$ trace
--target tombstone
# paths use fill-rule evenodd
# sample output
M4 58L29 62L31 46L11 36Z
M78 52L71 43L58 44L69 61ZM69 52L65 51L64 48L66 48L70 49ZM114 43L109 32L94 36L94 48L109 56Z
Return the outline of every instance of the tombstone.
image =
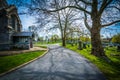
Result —
M82 50L82 42L80 41L78 41L78 49L81 50Z
M83 43L83 48L87 49L86 48L86 43Z
M88 48L90 47L89 43L88 46L87 44Z
M75 45L77 45L78 41L76 39L75 41Z
M49 39L48 38L47 43L49 43Z
M117 51L120 51L120 45L117 46Z
M71 41L71 46L75 46L73 44L73 41Z

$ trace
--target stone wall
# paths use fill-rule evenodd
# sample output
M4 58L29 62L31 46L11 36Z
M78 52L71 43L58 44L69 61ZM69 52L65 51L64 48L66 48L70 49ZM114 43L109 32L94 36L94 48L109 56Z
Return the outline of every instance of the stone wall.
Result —
M10 43L11 45L10 37L8 33L0 33L0 50L3 50L8 49L6 50L10 49Z
M12 46L13 45L7 44L0 44L0 50L10 50L10 49Z
M1 9L8 6L7 2L5 1L7 0L0 0L0 9Z
M21 32L21 27L22 29L21 25L22 27L20 19L17 13L17 8L13 5L8 5L6 2L6 0L0 0L1 1L0 4L0 50L7 50L13 47L13 38L12 40L13 33L17 32Z

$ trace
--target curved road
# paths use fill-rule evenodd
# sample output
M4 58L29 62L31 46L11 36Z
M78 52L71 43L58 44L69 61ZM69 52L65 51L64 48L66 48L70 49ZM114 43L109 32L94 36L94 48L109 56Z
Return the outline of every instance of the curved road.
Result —
M43 57L23 67L10 73L5 75L1 77L0 76L0 80L105 80L105 78L99 70L92 64L87 60L75 52L72 51L65 48L61 47L57 45L50 45L49 48L50 49L48 53Z

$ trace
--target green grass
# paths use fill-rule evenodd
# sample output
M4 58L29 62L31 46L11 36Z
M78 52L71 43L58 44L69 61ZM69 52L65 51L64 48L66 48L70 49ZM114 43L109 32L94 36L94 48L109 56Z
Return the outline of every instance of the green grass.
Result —
M46 48L47 48L47 46L41 45L37 47Z
M34 42L34 46L46 45L46 43L36 42Z
M36 51L34 52L29 52L15 55L8 56L0 57L0 73L2 73L11 69L18 66L31 60L37 57L42 55L45 51Z
M58 41L60 42L56 41L58 42L48 42L50 43L44 42L36 42L35 41L34 46L45 46L51 44L60 44L62 42Z
M34 46L38 47L47 48L47 45L56 44L61 44L60 40L59 42L48 42L50 43L42 42L44 43L40 42L36 42L35 41Z
M47 48L47 45L34 45L34 46L42 48Z
M35 41L34 46L43 48L47 48L47 44L39 42L36 42Z
M113 56L112 54L117 55L115 54L119 54L120 55L120 52L117 52L115 47L109 47L105 49L106 54L110 60L112 62L108 62L102 58L99 58L94 56L90 54L91 50L90 48L85 49L81 50L79 50L78 51L77 46L75 46L67 45L66 48L68 48L79 53L79 54L83 56L89 60L99 68L104 74L108 80L120 80L120 56Z

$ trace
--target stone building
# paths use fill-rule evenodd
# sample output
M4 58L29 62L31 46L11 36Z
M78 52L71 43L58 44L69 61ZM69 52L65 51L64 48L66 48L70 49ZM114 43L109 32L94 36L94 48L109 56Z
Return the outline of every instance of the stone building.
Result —
M12 48L17 47L25 49L29 49L29 48L33 47L32 44L32 40L33 34L30 32L22 32L21 33L22 29L21 21L17 12L17 10L16 6L12 5L7 5L9 4L5 1L7 0L0 0L0 50L6 50L6 49L8 50Z

